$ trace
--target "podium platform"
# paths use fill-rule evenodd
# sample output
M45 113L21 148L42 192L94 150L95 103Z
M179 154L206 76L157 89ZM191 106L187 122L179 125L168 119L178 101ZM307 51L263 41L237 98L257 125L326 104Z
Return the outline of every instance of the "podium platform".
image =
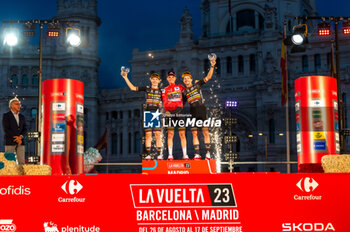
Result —
M170 161L166 160L155 160L147 161L143 160L142 163L142 173L145 174L216 174L216 160L174 160Z

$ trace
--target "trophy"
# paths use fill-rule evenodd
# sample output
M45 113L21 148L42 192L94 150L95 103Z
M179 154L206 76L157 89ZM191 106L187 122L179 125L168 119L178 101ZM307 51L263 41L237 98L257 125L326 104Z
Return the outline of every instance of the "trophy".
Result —
M130 69L124 66L122 66L121 69L122 72L129 73L130 71Z
M215 60L217 57L215 53L211 53L209 54L208 55L208 59L211 61Z

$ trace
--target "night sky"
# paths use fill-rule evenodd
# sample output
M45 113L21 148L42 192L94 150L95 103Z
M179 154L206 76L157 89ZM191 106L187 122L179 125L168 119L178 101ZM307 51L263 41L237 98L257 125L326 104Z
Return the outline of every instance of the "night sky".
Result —
M184 8L188 7L193 17L193 27L195 40L200 34L200 4L201 0L146 0L123 1L107 0L98 0L98 13L102 23L99 29L99 55L102 61L99 70L100 88L113 88L126 86L125 85L119 74L121 65L131 66L128 61L132 59L132 52L133 48L138 48L142 51L153 49L161 49L174 47L179 38L179 21L183 13ZM33 19L49 19L56 14L56 0L13 0L11 1L3 1L0 10L0 20L7 20L20 19L24 20ZM316 0L319 15L326 16L350 16L350 7L349 0Z

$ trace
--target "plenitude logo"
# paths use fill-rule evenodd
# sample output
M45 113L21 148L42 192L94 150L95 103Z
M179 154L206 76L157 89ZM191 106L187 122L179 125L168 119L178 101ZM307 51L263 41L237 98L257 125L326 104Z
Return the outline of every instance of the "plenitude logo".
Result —
M76 226L72 226L66 225L60 228L53 222L52 221L50 222L44 222L43 227L44 225L44 231L47 232L99 232L101 231L100 227L94 225L92 226L81 226L83 225Z

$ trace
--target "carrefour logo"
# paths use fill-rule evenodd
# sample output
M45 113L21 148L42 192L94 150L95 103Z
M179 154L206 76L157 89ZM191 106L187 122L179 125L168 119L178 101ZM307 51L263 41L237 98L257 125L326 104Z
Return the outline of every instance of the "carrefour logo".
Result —
M314 195L313 193L315 190L319 185L314 179L309 177L304 177L306 178L301 178L297 184L295 185L304 193L299 195L297 194L294 195L294 200L308 200L306 201L313 200L322 200L322 196L320 195Z
M312 178L307 177L303 178L297 183L297 186L301 191L306 192L312 192L318 187L318 183Z
M80 192L83 187L78 181L74 180L69 180L65 182L61 187L64 192L71 195L74 195Z

